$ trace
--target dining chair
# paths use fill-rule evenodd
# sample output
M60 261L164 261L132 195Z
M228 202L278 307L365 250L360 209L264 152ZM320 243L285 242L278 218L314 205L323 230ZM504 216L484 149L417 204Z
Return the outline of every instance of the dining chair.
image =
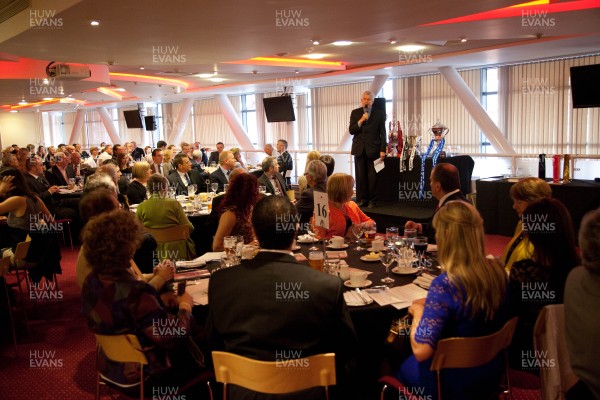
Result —
M163 244L166 250L175 249L179 249L178 242L186 242L190 237L190 226L185 224L164 228L152 228L144 227L145 231L151 234L156 240L159 245ZM186 243L185 247L187 260L193 259L194 255L190 254ZM174 258L172 257L163 257L166 258Z
M579 379L573 372L566 343L564 317L564 304L546 305L541 311L537 318L533 333L535 355L544 359L539 359L542 396L543 400L562 398L569 389L576 384Z
M63 228L61 232L62 234L62 239L65 246L66 246L65 230L64 227L68 228L68 232L70 243L71 250L74 250L72 234L71 225L73 223L72 219L66 218L65 219L61 219L55 220L55 224L60 224Z
M143 351L138 339L135 335L128 334L118 335L102 335L96 334L97 351L96 354L96 391L95 396L96 400L100 400L100 385L103 384L106 386L117 388L120 386L102 375L98 370L99 356L100 350L104 353L108 359L117 362L123 362L138 363L140 366L140 380L138 384L140 388L140 400L144 400L144 365L148 365L148 361Z
M335 358L335 353L326 353L288 361L292 364L287 368L280 361L266 362L252 359L231 353L213 350L212 355L216 379L217 382L223 383L223 400L227 400L227 385L232 384L254 391L270 394L284 394L320 386L324 388L326 399L329 399L328 386L336 385ZM293 365L301 365L306 367L294 369Z
M473 368L488 363L497 356L500 352L504 352L504 362L506 382L506 386L505 395L511 396L511 390L506 349L510 345L516 326L518 318L514 317L505 323L505 324L500 330L493 334L481 337L457 337L440 340L437 345L430 368L431 371L436 371L437 377L438 400L442 400L441 370L449 368ZM399 381L395 378L390 376L384 376L378 381L383 384L380 399L384 400L385 391L389 387L399 391L404 397L409 398L411 394L410 389L406 387Z

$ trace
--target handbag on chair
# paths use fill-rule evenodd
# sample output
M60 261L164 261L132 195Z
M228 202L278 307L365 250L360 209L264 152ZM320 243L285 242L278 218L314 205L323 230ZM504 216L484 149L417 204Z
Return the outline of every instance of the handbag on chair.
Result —
M402 359L407 358L412 352L410 341L410 330L412 321L409 315L407 315L399 319L392 321L385 343L391 349Z

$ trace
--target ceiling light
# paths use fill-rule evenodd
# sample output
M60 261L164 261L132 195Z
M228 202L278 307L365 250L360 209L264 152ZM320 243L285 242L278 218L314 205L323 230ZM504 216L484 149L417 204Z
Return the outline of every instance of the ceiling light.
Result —
M23 98L18 104L22 106L25 105L26 105L29 103Z
M391 45L392 43L392 45L397 43L397 40L395 38L391 38L388 40Z
M303 57L310 59L316 60L321 59L327 56L325 55L327 54L317 53L312 53L304 56Z
M210 78L209 80L213 82L218 83L222 82L226 79L222 78Z
M295 70L295 72L294 70L295 74L299 74L299 70Z
M208 78L212 77L214 75L211 73L201 73L203 74L198 74L196 75L197 77L205 79Z
M311 41L313 45L318 45L320 44L320 40L318 39L312 39Z
M19 111L15 110L10 110L11 113L16 113Z
M93 26L98 26L100 25L100 21L98 20L90 20L90 25Z
M348 41L336 41L332 43L332 44L336 46L348 46L352 44L354 42Z
M402 45L404 46L400 46L397 48L399 51L408 52L413 52L421 50L425 48L425 46L419 45Z
M54 98L46 97L42 99L45 101L50 101L54 100Z
M465 37L461 37L460 39L461 43L463 43L467 42L467 38Z
M140 70L144 70L146 68L142 66L139 67Z

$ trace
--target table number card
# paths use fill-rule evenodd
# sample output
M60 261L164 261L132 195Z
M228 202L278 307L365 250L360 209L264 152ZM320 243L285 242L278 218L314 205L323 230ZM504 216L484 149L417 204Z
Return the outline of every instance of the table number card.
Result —
M325 229L329 229L328 204L328 197L326 193L322 192L314 191L314 206L315 222L315 226L321 227Z

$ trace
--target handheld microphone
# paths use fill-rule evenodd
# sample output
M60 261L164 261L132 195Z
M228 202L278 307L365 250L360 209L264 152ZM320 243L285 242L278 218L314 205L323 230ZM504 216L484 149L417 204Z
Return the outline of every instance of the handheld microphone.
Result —
M370 112L371 110L369 106L368 105L364 107L364 111L367 115L367 118L364 123L367 123L368 121L369 115L370 117Z

